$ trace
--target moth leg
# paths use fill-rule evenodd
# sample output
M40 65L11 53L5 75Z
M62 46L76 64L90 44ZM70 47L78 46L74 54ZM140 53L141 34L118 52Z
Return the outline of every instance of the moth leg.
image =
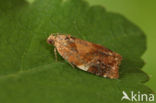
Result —
M57 49L55 47L54 50L55 60L58 61L57 56Z
M71 68L75 68L75 65L71 63L68 63L73 67Z

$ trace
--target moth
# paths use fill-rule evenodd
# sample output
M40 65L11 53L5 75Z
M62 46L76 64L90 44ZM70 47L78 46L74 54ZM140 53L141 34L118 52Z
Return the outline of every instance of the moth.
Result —
M113 79L115 79L119 77L119 73L118 72L120 63L121 63L122 58L119 54L108 49L107 48L100 45L89 42L72 36L68 34L57 34L57 35L54 33L49 36L47 40L48 43L54 45L54 52L57 60L57 56L56 52L58 51L59 54L73 66L75 66L82 70L92 73L99 76L106 77Z

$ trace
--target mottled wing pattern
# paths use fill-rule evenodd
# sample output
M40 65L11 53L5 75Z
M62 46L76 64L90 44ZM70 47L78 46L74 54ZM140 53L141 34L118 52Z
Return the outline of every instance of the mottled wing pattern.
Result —
M69 35L58 35L57 37L56 35L55 45L60 55L69 62L69 63L74 65L83 70L97 75L100 76L112 78L118 78L119 76L118 70L119 68L120 63L122 59L122 57L117 53L113 52L110 50L100 45L95 44L90 42L73 37Z
M80 56L80 57L84 62L83 64L79 66L80 69L84 68L88 68L87 71L97 75L111 78L117 78L119 77L118 68L120 64L120 62L122 58L120 55L102 46L95 44L93 44L93 43L78 39L76 39L75 42L78 53Z

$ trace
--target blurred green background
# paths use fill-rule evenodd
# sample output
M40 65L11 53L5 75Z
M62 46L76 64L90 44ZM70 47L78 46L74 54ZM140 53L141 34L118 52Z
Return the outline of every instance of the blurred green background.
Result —
M147 49L145 53L142 58L143 58L146 64L143 68L143 72L144 71L149 75L150 79L146 84L147 85L154 91L156 91L156 74L155 76L156 70L156 54L155 56L156 50L155 46L156 44L156 7L156 0L87 0L90 4L91 5L100 5L104 6L107 10L108 11L119 13L123 15L128 19L140 27L145 33L147 37Z

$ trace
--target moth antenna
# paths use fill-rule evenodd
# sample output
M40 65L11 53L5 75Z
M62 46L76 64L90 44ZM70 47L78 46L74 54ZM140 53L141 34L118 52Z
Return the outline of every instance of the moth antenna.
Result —
M57 56L57 49L55 47L54 50L55 60L58 61Z

